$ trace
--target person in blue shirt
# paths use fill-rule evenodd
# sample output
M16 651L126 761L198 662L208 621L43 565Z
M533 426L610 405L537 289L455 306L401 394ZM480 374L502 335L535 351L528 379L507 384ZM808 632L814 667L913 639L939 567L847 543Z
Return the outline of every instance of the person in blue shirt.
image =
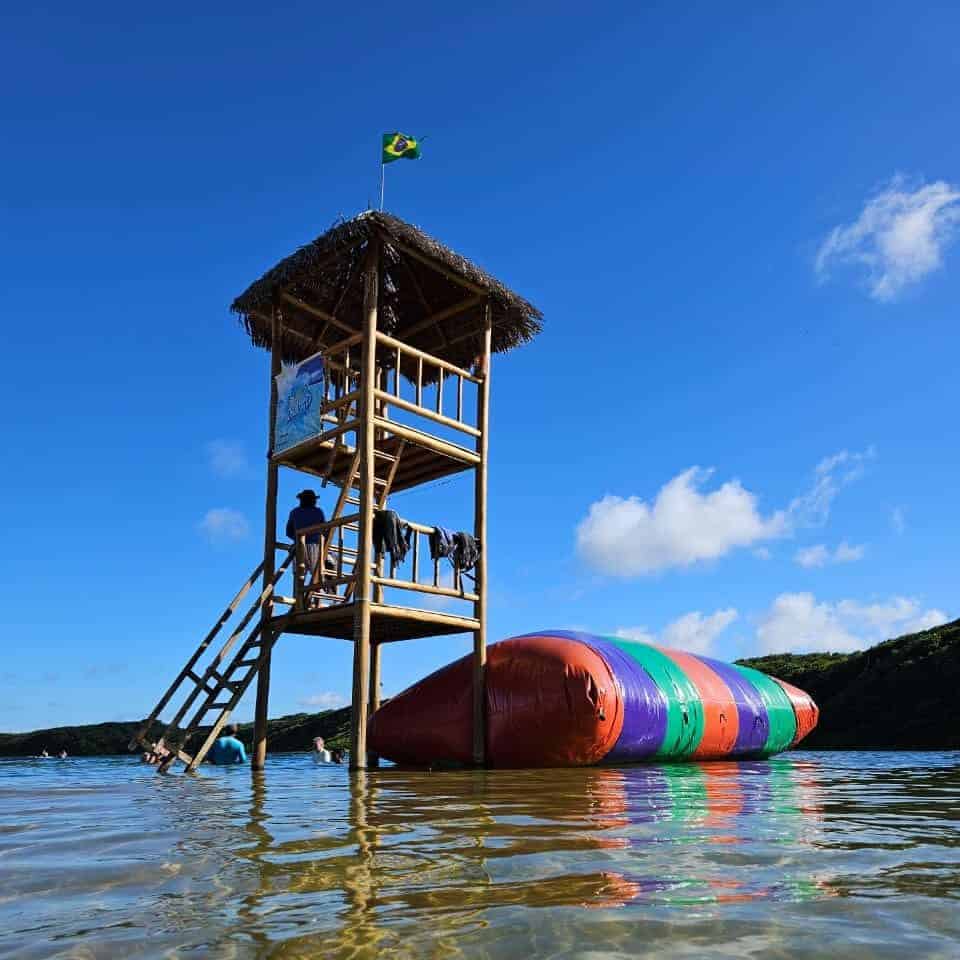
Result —
M296 495L301 504L292 510L289 515L286 526L286 535L290 541L294 541L299 530L325 523L325 515L323 510L317 506L317 496L314 490L306 489ZM320 534L316 532L305 535L306 556L305 558L308 574L316 569L319 555Z
M246 763L246 757L244 745L236 736L238 727L234 724L230 724L224 728L224 733L214 744L209 755L210 762L220 765Z

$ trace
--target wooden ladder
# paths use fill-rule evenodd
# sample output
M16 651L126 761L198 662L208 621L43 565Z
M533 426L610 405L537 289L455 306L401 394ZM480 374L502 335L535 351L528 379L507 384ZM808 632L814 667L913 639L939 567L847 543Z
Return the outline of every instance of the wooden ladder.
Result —
M360 506L360 500L352 494L358 483L360 467L360 455L358 450L354 455L343 482L330 521L340 519L345 513L347 506ZM385 478L375 477L375 485L380 487L375 500L375 509L385 509L406 443L405 439L401 440L394 455L375 449L375 457L389 461L390 465ZM326 555L332 549L334 553L343 548L330 548L322 542L317 561L318 567L312 573L312 584L319 581L319 566L326 563ZM354 590L357 556L357 551L351 549L352 558L346 562L352 562L354 579L346 585L346 589L340 602L349 602ZM322 593L321 596L332 598L329 594ZM341 561L341 570L346 564ZM347 551L343 549L344 557Z
M171 721L167 724L157 745L169 752L158 768L163 773L178 759L184 762L189 773L201 763L260 667L263 659L275 642L276 636L262 636L262 621L258 615L272 599L275 587L292 562L296 551L291 548L273 576L202 673L197 671L199 662L220 630L236 610L262 571L262 564L257 567L214 625L129 744L129 749L155 749L149 738L150 731L162 711L178 692L186 692L186 697ZM185 748L207 715L219 711L204 742L191 756ZM182 731L179 726L202 693L203 697L199 707ZM228 660L230 652L255 617L256 621L232 658Z

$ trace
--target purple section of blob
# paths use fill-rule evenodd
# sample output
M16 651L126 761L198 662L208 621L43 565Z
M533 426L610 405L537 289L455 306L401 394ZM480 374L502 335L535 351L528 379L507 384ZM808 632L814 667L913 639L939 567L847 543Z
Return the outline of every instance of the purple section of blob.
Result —
M639 663L614 644L594 635L577 631L551 630L537 634L566 638L584 643L602 656L621 685L624 710L623 728L617 742L604 758L604 762L628 762L649 758L659 749L665 736L667 724L667 706L664 696L652 678Z
M766 742L769 732L769 720L765 706L760 695L746 677L732 665L704 656L695 657L715 672L730 690L737 707L739 723L737 739L729 756L749 755L761 752Z

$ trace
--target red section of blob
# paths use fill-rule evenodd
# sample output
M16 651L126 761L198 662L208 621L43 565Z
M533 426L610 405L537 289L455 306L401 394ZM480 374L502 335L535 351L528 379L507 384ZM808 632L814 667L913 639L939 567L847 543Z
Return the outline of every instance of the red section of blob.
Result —
M623 726L623 704L616 681L605 661L589 647L575 640L547 637L523 637L489 646L486 673L487 760L495 767L573 766L597 763L614 746ZM472 741L471 660L468 656L434 673L384 704L370 719L368 731L370 750L397 763L470 762Z
M739 731L739 714L733 695L725 682L709 666L690 654L667 647L657 647L680 668L697 689L703 707L704 731L701 741L692 755L693 759L716 759L725 757L733 750Z
M811 696L804 691L786 682L774 677L773 679L782 687L790 700L793 707L797 722L797 732L792 742L791 746L796 744L813 730L817 726L819 715L819 709Z
M400 764L425 765L436 762L470 763L472 756L472 658L468 656L442 668L386 702L370 718L368 724L368 746L371 751Z
M498 767L567 766L597 763L615 744L623 727L623 704L615 678L603 658L586 644L569 639L549 637L524 637L497 643L489 648L487 668L487 723L489 760Z

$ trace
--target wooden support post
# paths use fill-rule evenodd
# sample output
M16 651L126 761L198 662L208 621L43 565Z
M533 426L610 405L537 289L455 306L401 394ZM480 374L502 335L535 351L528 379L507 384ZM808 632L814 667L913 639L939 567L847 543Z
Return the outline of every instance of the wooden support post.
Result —
M353 637L354 650L350 769L365 770L367 763L366 748L371 632L371 563L373 556L373 515L375 492L375 418L376 338L378 305L380 241L372 238L367 251L364 275L364 320L360 377L358 444L360 454L359 481L360 517L356 571L356 592Z
M269 436L264 540L263 589L271 585L275 574L275 551L277 516L278 466L272 459L275 436L277 397L276 377L281 372L283 316L275 305L272 309L271 338L271 363L268 430ZM266 758L272 637L270 623L273 607L272 599L268 596L261 609L260 639L263 645L257 683L254 729L254 737L251 763L254 770L263 768Z
M491 306L488 300L485 308L482 382L478 385L478 402L477 425L480 432L476 442L480 461L475 468L475 536L481 545L476 570L476 591L478 598L474 604L474 617L479 623L479 629L474 632L473 679L473 759L475 764L482 765L485 761L485 677L488 585L487 578L489 542L487 536L487 489L489 402L492 328Z
M372 643L370 650L369 685L369 713L371 714L379 708L380 704L381 669L381 643ZM379 755L368 752L367 757L369 767L379 767ZM382 587L380 589L382 595Z

